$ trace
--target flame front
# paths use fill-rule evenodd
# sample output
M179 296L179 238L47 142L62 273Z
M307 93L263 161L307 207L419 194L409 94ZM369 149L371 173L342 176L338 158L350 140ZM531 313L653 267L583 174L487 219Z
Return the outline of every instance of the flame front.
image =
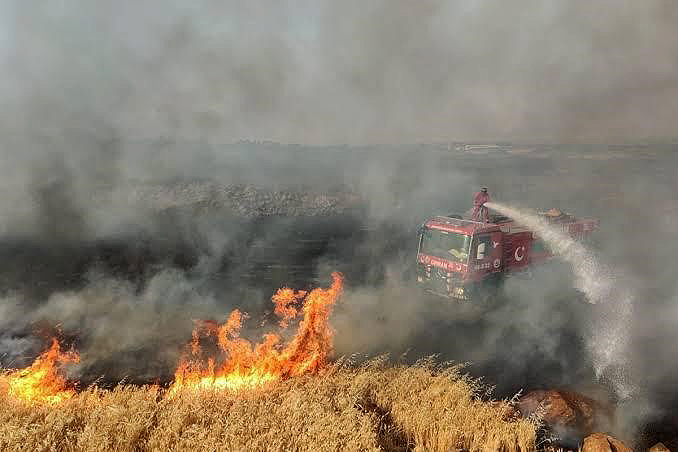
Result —
M253 344L239 336L244 316L238 309L233 311L225 323L200 322L193 333L190 349L182 358L175 374L175 380L170 389L172 393L182 388L207 389L237 389L264 385L286 378L317 372L323 368L332 349L333 332L329 324L331 310L343 289L343 276L336 272L332 274L333 283L329 289L313 289L310 293L280 288L272 298L275 308L275 313L280 319L280 326L284 329L299 313L294 304L303 300L303 317L294 336L287 344L283 344L280 335L273 333L265 334L259 344ZM216 341L223 363L216 365L215 357L208 357L205 361L201 339L209 337Z
M58 366L62 364L79 362L79 356L75 351L62 352L58 340L53 338L50 348L39 356L30 367L5 373L0 375L0 390L5 390L13 397L30 402L44 402L55 403L68 399L75 395L75 391L67 388L66 379L59 374Z

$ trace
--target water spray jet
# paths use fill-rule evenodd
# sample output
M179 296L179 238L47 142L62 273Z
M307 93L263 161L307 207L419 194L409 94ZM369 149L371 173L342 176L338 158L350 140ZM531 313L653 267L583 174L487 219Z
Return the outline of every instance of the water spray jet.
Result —
M564 230L547 222L538 216L513 207L494 202L486 202L487 207L511 218L535 232L545 243L554 254L560 256L571 265L575 278L576 287L584 293L589 304L603 305L596 310L595 325L588 342L597 376L607 375L614 385L617 395L624 399L630 397L634 391L633 385L628 380L625 370L628 353L628 332L630 327L633 299L632 291L619 282L620 278L616 276L603 264L581 243L577 241Z

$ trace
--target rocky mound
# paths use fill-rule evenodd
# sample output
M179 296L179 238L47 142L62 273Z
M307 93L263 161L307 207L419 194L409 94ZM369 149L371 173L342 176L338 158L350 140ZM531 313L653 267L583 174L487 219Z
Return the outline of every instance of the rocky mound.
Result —
M225 185L209 182L191 182L187 183L134 187L125 197L129 201L145 205L155 210L186 207L199 207L222 208L231 210L234 214L248 218L266 216L326 216L343 214L360 207L359 199L355 194L344 192L324 193L296 190L272 190L247 184L235 185Z

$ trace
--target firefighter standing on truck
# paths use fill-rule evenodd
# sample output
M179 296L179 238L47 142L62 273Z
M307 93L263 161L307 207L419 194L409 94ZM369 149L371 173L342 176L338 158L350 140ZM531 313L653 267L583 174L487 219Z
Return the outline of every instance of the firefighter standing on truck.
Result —
M477 221L489 222L489 215L487 207L483 205L491 200L487 191L487 187L482 187L481 191L475 193L473 201L474 205L472 215L472 220Z

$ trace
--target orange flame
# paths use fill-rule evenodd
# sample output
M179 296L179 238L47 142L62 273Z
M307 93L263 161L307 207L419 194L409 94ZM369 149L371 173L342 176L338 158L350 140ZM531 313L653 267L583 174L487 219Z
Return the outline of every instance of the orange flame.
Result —
M39 356L30 367L13 371L0 375L0 390L5 390L14 397L29 402L43 402L56 403L75 396L75 391L67 388L67 381L59 374L58 366L62 364L79 362L79 354L73 351L62 352L58 340L53 338L50 348Z
M295 318L299 313L294 304L303 300L303 317L294 336L287 344L283 344L280 335L273 333L266 333L259 344L253 344L239 336L244 316L239 310L233 310L224 324L202 321L193 332L189 354L185 354L180 361L170 392L174 393L181 388L206 389L236 389L259 386L286 378L317 372L323 368L332 349L333 333L328 321L334 304L342 292L343 276L336 272L332 274L333 283L329 289L315 289L310 292L279 289L272 298L282 328L286 328L289 321ZM200 340L210 336L216 340L220 353L224 355L223 364L216 366L215 357L209 357L205 366Z

